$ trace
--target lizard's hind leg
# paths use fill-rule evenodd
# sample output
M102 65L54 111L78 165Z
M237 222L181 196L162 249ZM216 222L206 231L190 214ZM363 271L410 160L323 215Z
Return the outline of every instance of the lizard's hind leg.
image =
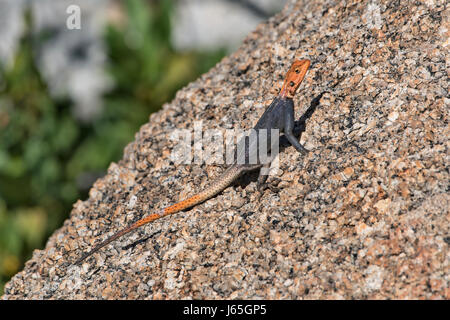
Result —
M260 169L258 178L257 183L257 189L260 191L262 191L267 187L266 182L266 181L268 177L271 164L271 162L267 162L269 163L263 165Z

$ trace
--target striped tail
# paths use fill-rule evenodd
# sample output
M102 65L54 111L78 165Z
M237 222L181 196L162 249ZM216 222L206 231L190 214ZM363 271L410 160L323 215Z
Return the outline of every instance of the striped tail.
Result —
M126 234L146 224L165 216L179 212L183 210L194 206L213 197L229 186L229 185L241 175L244 170L239 166L233 165L223 173L220 177L213 181L209 187L195 195L165 208L157 213L153 213L147 216L127 227L119 231L104 241L99 244L90 251L82 255L74 264L78 265L88 257L113 241Z

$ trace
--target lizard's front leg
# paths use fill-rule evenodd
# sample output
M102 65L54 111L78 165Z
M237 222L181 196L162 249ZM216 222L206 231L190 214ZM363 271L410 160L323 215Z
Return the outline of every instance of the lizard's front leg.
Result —
M285 115L284 133L289 142L294 146L296 150L302 154L306 155L309 151L303 147L296 138L293 134L294 122L294 113L293 108L287 108Z

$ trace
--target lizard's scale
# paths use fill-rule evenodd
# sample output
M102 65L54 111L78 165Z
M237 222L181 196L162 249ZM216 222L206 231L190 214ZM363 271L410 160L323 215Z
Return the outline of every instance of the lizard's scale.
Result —
M304 148L293 135L292 131L294 126L294 109L293 98L298 87L303 80L310 65L310 61L306 59L304 60L298 60L293 63L287 74L278 96L273 101L260 118L254 128L257 130L265 130L278 129L283 132L291 144L295 147L298 152L305 153L306 151ZM173 214L194 206L213 197L232 184L242 173L262 167L262 164L236 164L236 162L210 184L210 186L196 194L184 200L167 207L155 213L150 214L129 226L119 231L98 245L94 249L84 254L74 263L78 264L91 255L103 247L120 237L146 224L170 214ZM258 152L258 143L248 147L246 156ZM259 183L262 175L260 171Z

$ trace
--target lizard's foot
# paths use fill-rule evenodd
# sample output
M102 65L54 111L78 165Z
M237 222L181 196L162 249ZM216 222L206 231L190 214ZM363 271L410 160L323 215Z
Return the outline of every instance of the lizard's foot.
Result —
M299 143L299 148L297 149L301 154L306 155L310 152L310 151L305 148L305 147L300 144Z
M264 193L264 191L268 189L272 192L274 193L278 193L280 190L279 188L271 183L268 183L265 182L261 183L257 183L257 190L258 190L260 194L260 198Z
M268 187L267 183L263 182L264 183L261 183L258 181L256 186L257 190L261 193L263 193Z

